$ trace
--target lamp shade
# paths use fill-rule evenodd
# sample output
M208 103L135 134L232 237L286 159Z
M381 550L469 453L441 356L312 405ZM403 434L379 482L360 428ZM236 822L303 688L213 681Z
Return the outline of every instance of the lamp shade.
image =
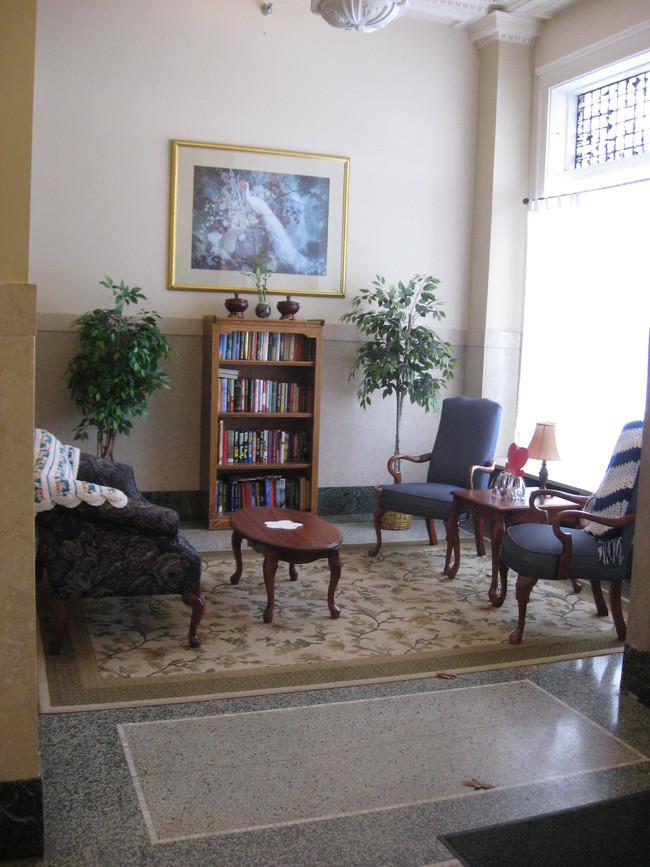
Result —
M408 0L361 0L311 0L311 11L316 14L320 14L325 21L334 27L363 32L371 32L388 24L398 16L406 7Z
M546 461L547 460L560 460L556 442L555 433L556 423L542 422L536 424L534 433L528 448L528 458Z

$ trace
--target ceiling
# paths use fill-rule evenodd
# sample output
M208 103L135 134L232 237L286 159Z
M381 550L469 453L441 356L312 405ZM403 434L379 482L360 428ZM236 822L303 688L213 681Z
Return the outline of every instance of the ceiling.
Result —
M493 11L509 13L529 19L545 20L551 18L562 9L574 3L578 0L505 0L499 3L487 2L487 0L409 0L404 16L427 21L443 23L453 26L464 26L478 21Z

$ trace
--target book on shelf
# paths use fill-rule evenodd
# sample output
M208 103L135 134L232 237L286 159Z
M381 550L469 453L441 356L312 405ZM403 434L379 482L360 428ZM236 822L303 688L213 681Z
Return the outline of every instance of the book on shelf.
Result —
M219 419L218 424L217 456L217 460L218 464L223 463L224 453L224 424L223 419Z
M278 381L267 379L251 378L235 379L219 378L219 404L220 412L291 413L302 412L310 412L313 404L313 386L292 382Z
M219 358L225 360L294 361L313 361L313 341L302 334L288 334L281 332L258 332L246 330L230 332L226 335L220 335L219 342Z
M220 418L217 431L218 441L218 465L236 464L297 463L308 463L310 447L310 435L305 431L288 431L267 428L261 429L254 428L243 430L227 429Z
M232 476L229 480L217 479L215 511L220 514L236 511L242 508L254 506L268 506L308 510L310 506L310 481L307 477L290 478L277 474L272 474L265 476Z

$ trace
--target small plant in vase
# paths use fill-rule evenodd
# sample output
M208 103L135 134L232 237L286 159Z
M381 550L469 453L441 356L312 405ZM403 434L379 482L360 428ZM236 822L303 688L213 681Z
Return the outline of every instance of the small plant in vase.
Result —
M253 281L258 295L258 302L255 308L255 313L258 318L269 318L271 311L271 306L266 302L267 288L268 281L273 272L272 269L273 262L262 249L251 262L251 271L243 271L244 275L248 277Z

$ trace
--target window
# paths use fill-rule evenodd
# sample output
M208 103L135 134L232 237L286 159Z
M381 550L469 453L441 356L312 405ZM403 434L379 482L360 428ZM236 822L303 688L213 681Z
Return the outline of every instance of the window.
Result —
M547 93L548 100L547 141L542 144L541 151L545 156L539 177L540 192L547 196L579 191L650 176L650 52L551 87ZM615 180L611 171L616 171L619 175Z
M537 421L555 421L561 465L549 464L550 478L590 490L599 484L623 423L644 417L650 319L650 266L647 236L647 214L650 207L650 181L581 194L578 203L572 196L545 201L529 212L526 290L516 440L520 445L528 445Z
M575 168L590 166L639 155L650 149L650 72L646 70L630 77L578 94L577 101Z
M650 253L647 238L648 214L650 210L650 153L648 119L649 58L645 56L643 68L633 61L549 88L548 97L549 112L541 196L533 200L529 211L525 300L516 441L527 446L537 421L555 421L561 464L549 464L550 478L593 491L603 476L622 424L644 417L647 380L650 319Z

